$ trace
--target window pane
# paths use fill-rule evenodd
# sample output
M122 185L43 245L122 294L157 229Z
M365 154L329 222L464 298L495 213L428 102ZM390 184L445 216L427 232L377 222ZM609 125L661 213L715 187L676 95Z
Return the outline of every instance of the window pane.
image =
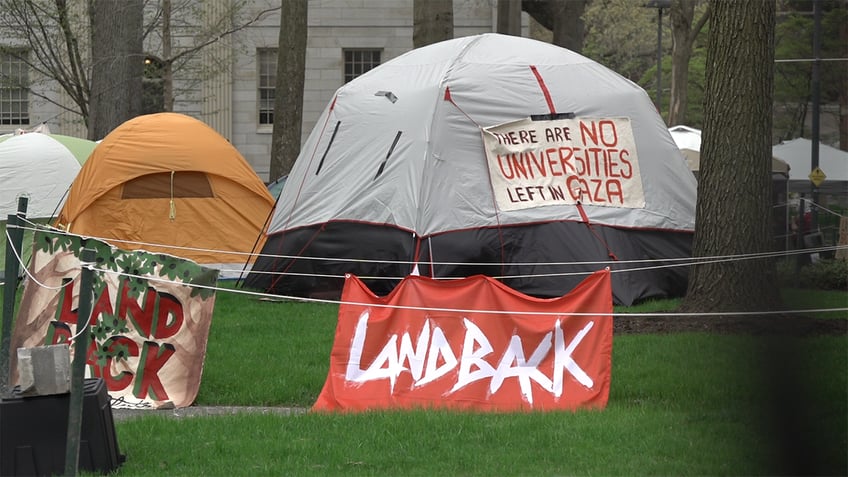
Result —
M260 125L268 125L273 124L273 115L276 81L277 57L277 49L259 49L257 52L258 76L258 120Z
M367 72L380 64L381 58L381 50L369 49L357 50L349 49L344 51L344 81L346 83Z
M26 51L0 53L0 124L9 125L29 124L28 109L28 68L20 56L27 55Z

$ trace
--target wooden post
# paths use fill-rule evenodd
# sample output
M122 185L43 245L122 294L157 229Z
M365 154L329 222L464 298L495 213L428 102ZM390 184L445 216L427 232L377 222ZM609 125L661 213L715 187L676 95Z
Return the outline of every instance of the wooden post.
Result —
M65 476L77 476L78 467L84 393L84 376L90 333L88 326L91 314L93 289L92 285L93 271L89 267L93 264L96 250L85 248L85 240L82 241L80 291L76 330L77 336L73 343L74 349L71 373L71 385L65 460Z
M15 251L22 255L23 230L20 228L26 215L28 197L20 197L18 201L18 212L14 215L8 215L6 231L8 236L6 247L4 296L2 322L0 333L0 398L10 397L13 389L9 381L10 372L11 338L15 308L20 265Z

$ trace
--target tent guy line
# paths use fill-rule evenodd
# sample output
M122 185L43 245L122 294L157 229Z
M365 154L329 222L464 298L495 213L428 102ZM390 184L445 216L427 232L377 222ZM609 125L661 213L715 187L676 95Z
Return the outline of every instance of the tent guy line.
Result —
M591 265L605 266L629 264L678 262L662 265L616 269L610 271L613 273L632 272L677 267L685 267L704 264L782 257L803 254L829 252L848 248L845 244L804 249L718 256L694 257L616 261L578 262L538 262L516 263L512 265L535 266L558 266ZM372 262L415 265L424 262L364 260L328 257L313 257L277 255L267 255L277 258L312 260L329 260L341 262ZM541 274L504 275L492 276L499 279L556 276L570 276L589 275L591 271ZM255 270L251 273L326 278L343 278L343 275L315 274L292 272L260 271ZM394 280L402 279L402 276L372 276L360 275L360 278ZM46 229L41 224L31 224L35 227L27 227L11 225L9 229L18 228L31 231ZM131 242L135 245L144 245L177 249L188 248L161 244L149 244L142 242ZM98 237L86 236L86 238L108 242L113 241L122 243L128 241ZM470 263L432 262L425 264L448 265L466 265ZM196 250L247 255L245 253L203 249L191 249ZM62 230L47 228L54 233L77 236ZM496 263L483 263L475 265L495 266L500 265ZM26 267L15 250L16 255L23 268ZM463 277L447 277L443 279L458 279Z
M517 311L509 310L423 307L385 304L364 303L349 301L309 298L257 292L212 286L193 284L193 287L246 295L278 301L295 301L307 303L318 303L340 305L349 305L379 308L455 313L475 313L499 315L550 315L550 312ZM829 308L778 310L748 311L671 313L615 312L608 314L614 317L652 317L673 315L683 317L714 316L745 316L811 313L827 313L848 311L848 306L839 308ZM184 285L184 283L162 278L132 274L106 269L98 268L91 264L86 264L84 268L97 272L124 276L132 278L140 278L153 282ZM586 313L564 311L559 314L575 316L597 316L597 313Z

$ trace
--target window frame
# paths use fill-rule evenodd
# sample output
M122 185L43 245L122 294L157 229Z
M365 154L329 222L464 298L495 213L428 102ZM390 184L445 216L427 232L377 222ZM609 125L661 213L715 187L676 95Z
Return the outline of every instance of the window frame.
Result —
M343 69L342 74L343 80L343 84L347 83L376 67L382 64L382 60L383 48L343 48L342 53L342 59Z
M277 66L278 48L258 48L256 57L257 67L257 112L256 119L259 127L272 127L274 123L274 109L276 86Z
M25 126L30 124L29 69L25 58L30 53L25 49L13 49L6 47L0 54L0 125L7 126ZM13 81L19 83L14 86Z

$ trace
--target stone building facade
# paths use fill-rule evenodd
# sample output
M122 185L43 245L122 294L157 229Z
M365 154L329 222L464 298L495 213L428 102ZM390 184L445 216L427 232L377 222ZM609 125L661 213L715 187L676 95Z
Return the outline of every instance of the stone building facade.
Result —
M174 110L203 120L234 144L263 180L270 182L269 169L273 115L273 98L280 19L279 0L249 0L245 2L230 0L189 0L180 4L185 8L174 14L172 41L175 52L199 44L203 33L219 27L220 18L229 18L231 33L201 49L174 73ZM305 138L337 88L356 75L412 49L413 18L413 0L308 0L308 34L302 132ZM0 115L6 120L5 109L26 109L27 114L0 124L0 132L31 128L46 124L51 132L83 137L87 134L79 116L30 93L22 104L3 104L11 95L0 95ZM496 0L454 0L454 37L496 31ZM49 82L32 82L32 89L38 88L65 104L72 104L61 90ZM149 34L145 40L145 54L154 61L162 55L161 39ZM529 24L524 13L523 25Z

